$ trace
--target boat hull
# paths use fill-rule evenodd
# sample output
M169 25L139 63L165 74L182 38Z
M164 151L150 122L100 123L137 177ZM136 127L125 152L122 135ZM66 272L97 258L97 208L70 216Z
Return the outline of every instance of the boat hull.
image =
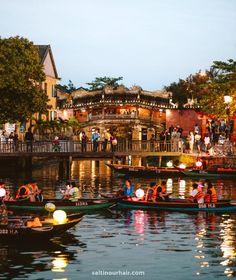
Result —
M52 203L56 206L56 210L63 210L67 212L67 213L74 212L79 212L94 211L102 209L108 208L116 204L116 199L81 199L77 201L73 202L68 200L60 200L53 199L51 200L45 200L42 202L17 201L6 201L5 203L8 209L13 211L34 212L47 212L46 208L45 210L45 206L48 202Z
M232 205L228 202L208 203L201 204L189 202L178 200L179 201L157 202L133 201L125 199L118 201L118 207L122 208L131 209L157 210L175 211L192 212L197 212L201 211L208 212L222 212L220 213L229 212L236 212L236 205Z
M163 168L154 167L134 166L125 165L113 164L107 164L110 168L116 172L121 173L128 176L148 177L174 177L179 177L184 176L180 169L174 168Z
M55 224L49 223L41 225L43 226L35 227L31 228L26 226L27 220L19 218L17 222L14 219L14 223L10 218L7 225L0 225L0 241L15 241L19 240L21 242L27 242L32 239L39 240L43 239L48 240L54 237L62 234L77 224L82 220L83 214L79 213L77 214L68 215L66 223L62 224Z
M184 175L188 177L199 178L236 178L236 172L216 172L200 171L182 171L183 175Z

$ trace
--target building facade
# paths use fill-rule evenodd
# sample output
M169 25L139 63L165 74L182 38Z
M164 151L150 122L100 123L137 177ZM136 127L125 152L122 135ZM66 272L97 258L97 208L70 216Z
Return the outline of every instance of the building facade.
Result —
M101 133L107 129L118 137L123 138L128 138L131 140L149 140L156 135L166 127L166 110L169 109L174 108L174 105L170 103L170 96L168 92L162 91L155 91L151 92L143 90L141 87L135 86L129 89L123 86L121 86L114 88L107 86L104 89L93 91L81 88L73 92L65 98L65 94L58 98L61 106L61 112L62 116L73 110L73 115L78 119L81 126L81 130L85 131L85 132L89 138L96 129Z
M46 114L39 117L43 119L44 120L53 120L57 118L57 103L56 84L59 79L58 75L52 52L50 45L38 45L40 60L41 64L43 65L44 71L46 77L45 81L41 84L42 89L44 89L47 94L49 100L48 104L50 108Z

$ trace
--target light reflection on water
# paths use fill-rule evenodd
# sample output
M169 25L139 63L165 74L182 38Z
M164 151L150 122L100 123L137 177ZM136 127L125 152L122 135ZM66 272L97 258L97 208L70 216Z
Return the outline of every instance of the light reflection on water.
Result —
M236 214L229 214L217 215L213 213L196 213L192 214L160 211L147 211L137 210L133 211L117 210L113 209L86 215L80 224L62 237L56 239L48 244L13 244L0 246L0 279L128 279L187 279L210 279L232 277L236 275L236 230ZM103 162L87 161L74 161L72 168L72 179L78 179L80 183L92 186L97 192L100 187L103 192L111 192L119 187L125 178L113 173ZM44 195L50 197L56 194L59 188L65 182L59 173L57 165L53 164L34 171L33 176L44 190ZM180 180L176 178L172 178L167 185L168 192L172 192L174 196L182 195L187 196L191 189L191 180ZM234 186L232 181L216 181L215 184L219 193L222 198L236 198ZM105 276L92 276L92 271L143 271L146 276L116 276L109 277ZM135 186L139 183L145 188L156 179L131 178ZM15 180L8 177L14 188L24 179Z

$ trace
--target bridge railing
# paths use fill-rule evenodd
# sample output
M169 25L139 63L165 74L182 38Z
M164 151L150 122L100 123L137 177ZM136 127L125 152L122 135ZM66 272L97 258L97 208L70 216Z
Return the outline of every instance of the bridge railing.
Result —
M0 142L0 154L19 153L38 153L61 152L69 153L82 152L145 152L183 152L183 147L182 142L166 141L152 141L130 140L125 139L123 140L118 140L117 145L113 145L110 141L106 143L106 145L104 141L98 141L96 144L88 140L85 144L80 141L59 141L59 145L55 145L50 141L21 142L20 141L16 143L8 141L9 142Z

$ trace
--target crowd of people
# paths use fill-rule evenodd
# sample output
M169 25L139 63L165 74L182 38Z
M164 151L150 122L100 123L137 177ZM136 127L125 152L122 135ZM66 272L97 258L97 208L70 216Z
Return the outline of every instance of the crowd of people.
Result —
M86 152L87 150L87 143L91 141L92 143L92 148L93 152L103 151L104 152L108 150L108 146L112 152L116 151L117 143L117 139L113 132L109 132L111 131L108 129L104 129L102 133L101 133L96 129L92 131L91 139L89 139L89 138L83 130L81 133L81 137L82 152ZM99 149L99 145L101 145L101 149Z

